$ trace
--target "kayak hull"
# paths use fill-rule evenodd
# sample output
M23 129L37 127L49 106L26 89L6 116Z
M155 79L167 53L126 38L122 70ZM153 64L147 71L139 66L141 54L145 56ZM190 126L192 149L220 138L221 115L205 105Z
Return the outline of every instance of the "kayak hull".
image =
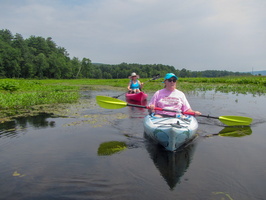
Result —
M149 115L147 115L144 119L144 130L146 135L157 143L158 143L163 146L166 150L170 151L174 151L181 147L182 146L188 143L196 137L196 133L198 128L198 123L195 117L191 116L183 116L179 118L170 117L168 118L156 118Z
M141 102L147 100L148 95L147 94L143 92L138 92L140 93L129 94L131 93L126 93L126 100L129 101L136 101Z

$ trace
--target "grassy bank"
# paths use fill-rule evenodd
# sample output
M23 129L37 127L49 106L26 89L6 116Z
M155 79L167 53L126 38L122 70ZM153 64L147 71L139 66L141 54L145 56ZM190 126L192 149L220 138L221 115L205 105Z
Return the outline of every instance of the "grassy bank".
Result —
M247 94L262 95L266 94L266 77L261 77L258 76L254 77L235 77L213 78L180 78L176 86L181 90L185 92L194 91L204 91L213 90L226 93L231 92L238 94ZM106 85L123 88L127 88L126 87L129 81L128 79L116 79L108 80L87 80L87 84L92 85ZM143 79L139 79L146 84L144 84L144 90L148 92L154 92L163 87L163 82L162 84L163 78L157 80Z
M111 87L125 92L129 79L84 79L62 80L35 80L13 79L0 79L0 118L14 116L25 113L30 113L39 108L34 107L37 105L53 105L69 103L74 103L78 101L80 97L79 90L97 90L101 88L107 88ZM224 78L181 78L178 82L178 88L184 92L193 91L202 91L213 90L223 92L229 92L246 94L248 93L256 95L265 95L266 91L266 77L228 77ZM153 92L163 87L162 78L157 80L143 79L139 79L145 83L144 88L145 92Z

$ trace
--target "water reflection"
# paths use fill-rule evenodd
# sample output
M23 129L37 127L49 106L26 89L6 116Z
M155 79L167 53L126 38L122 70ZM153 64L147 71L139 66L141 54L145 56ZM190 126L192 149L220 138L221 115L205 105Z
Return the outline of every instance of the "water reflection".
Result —
M131 118L144 118L147 114L148 113L146 108L141 108L132 106L128 106L129 108L130 119ZM132 104L146 106L147 104L147 100L141 102L137 101L127 100L127 103Z
M127 103L131 104L140 105L146 106L147 104L147 100L141 101L127 100Z
M12 137L16 136L19 132L24 130L30 127L39 128L51 127L55 127L55 121L52 120L50 121L46 119L53 117L52 116L51 114L44 113L36 116L25 117L21 117L13 119L13 121L11 121L0 124L0 138L3 137Z
M181 183L180 179L185 173L188 169L189 166L192 161L192 158L195 151L196 145L197 144L192 143L181 150L176 152L172 152L164 150L161 146L157 145L156 145L150 141L148 142L147 143L146 148L150 156L160 173L167 183L172 191L175 187L177 183Z
M247 136L252 134L252 130L251 127L247 126L243 126L237 127L238 126L232 127L228 126L223 129L218 133L213 134L205 135L205 137L217 136L217 135L225 137L242 137Z

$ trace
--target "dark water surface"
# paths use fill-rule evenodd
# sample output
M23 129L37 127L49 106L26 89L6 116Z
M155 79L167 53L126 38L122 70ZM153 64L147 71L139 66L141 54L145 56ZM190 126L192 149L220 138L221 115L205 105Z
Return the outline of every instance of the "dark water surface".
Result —
M266 121L265 96L239 95L209 92L196 94L186 94L193 109L212 116L233 115L252 117L254 121L249 130L249 135L241 137L224 137L218 136L204 137L204 135L220 133L224 128L218 120L198 117L199 125L198 134L200 135L193 143L182 150L175 153L167 152L152 143L143 136L143 119L148 110L133 107L111 110L99 108L95 102L82 109L80 113L70 118L54 118L48 115L17 119L16 121L0 124L0 199L109 199L120 200L131 199L156 200L169 199L188 200L214 199L237 200L266 199L265 183L266 179ZM118 153L107 156L99 156L97 152L101 143L110 141L121 141L126 142L129 148ZM86 95L94 100L96 95L118 95L118 92L108 91L90 92ZM243 130L239 127L235 132Z

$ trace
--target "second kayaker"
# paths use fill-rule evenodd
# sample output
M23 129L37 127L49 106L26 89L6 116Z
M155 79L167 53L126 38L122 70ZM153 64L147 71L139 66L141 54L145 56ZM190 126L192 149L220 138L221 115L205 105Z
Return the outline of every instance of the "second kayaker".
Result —
M143 86L143 82L142 84L139 80L138 81L139 75L137 75L134 71L131 75L130 77L129 75L129 79L131 79L128 85L127 90L128 88L128 93L139 93L141 90Z

